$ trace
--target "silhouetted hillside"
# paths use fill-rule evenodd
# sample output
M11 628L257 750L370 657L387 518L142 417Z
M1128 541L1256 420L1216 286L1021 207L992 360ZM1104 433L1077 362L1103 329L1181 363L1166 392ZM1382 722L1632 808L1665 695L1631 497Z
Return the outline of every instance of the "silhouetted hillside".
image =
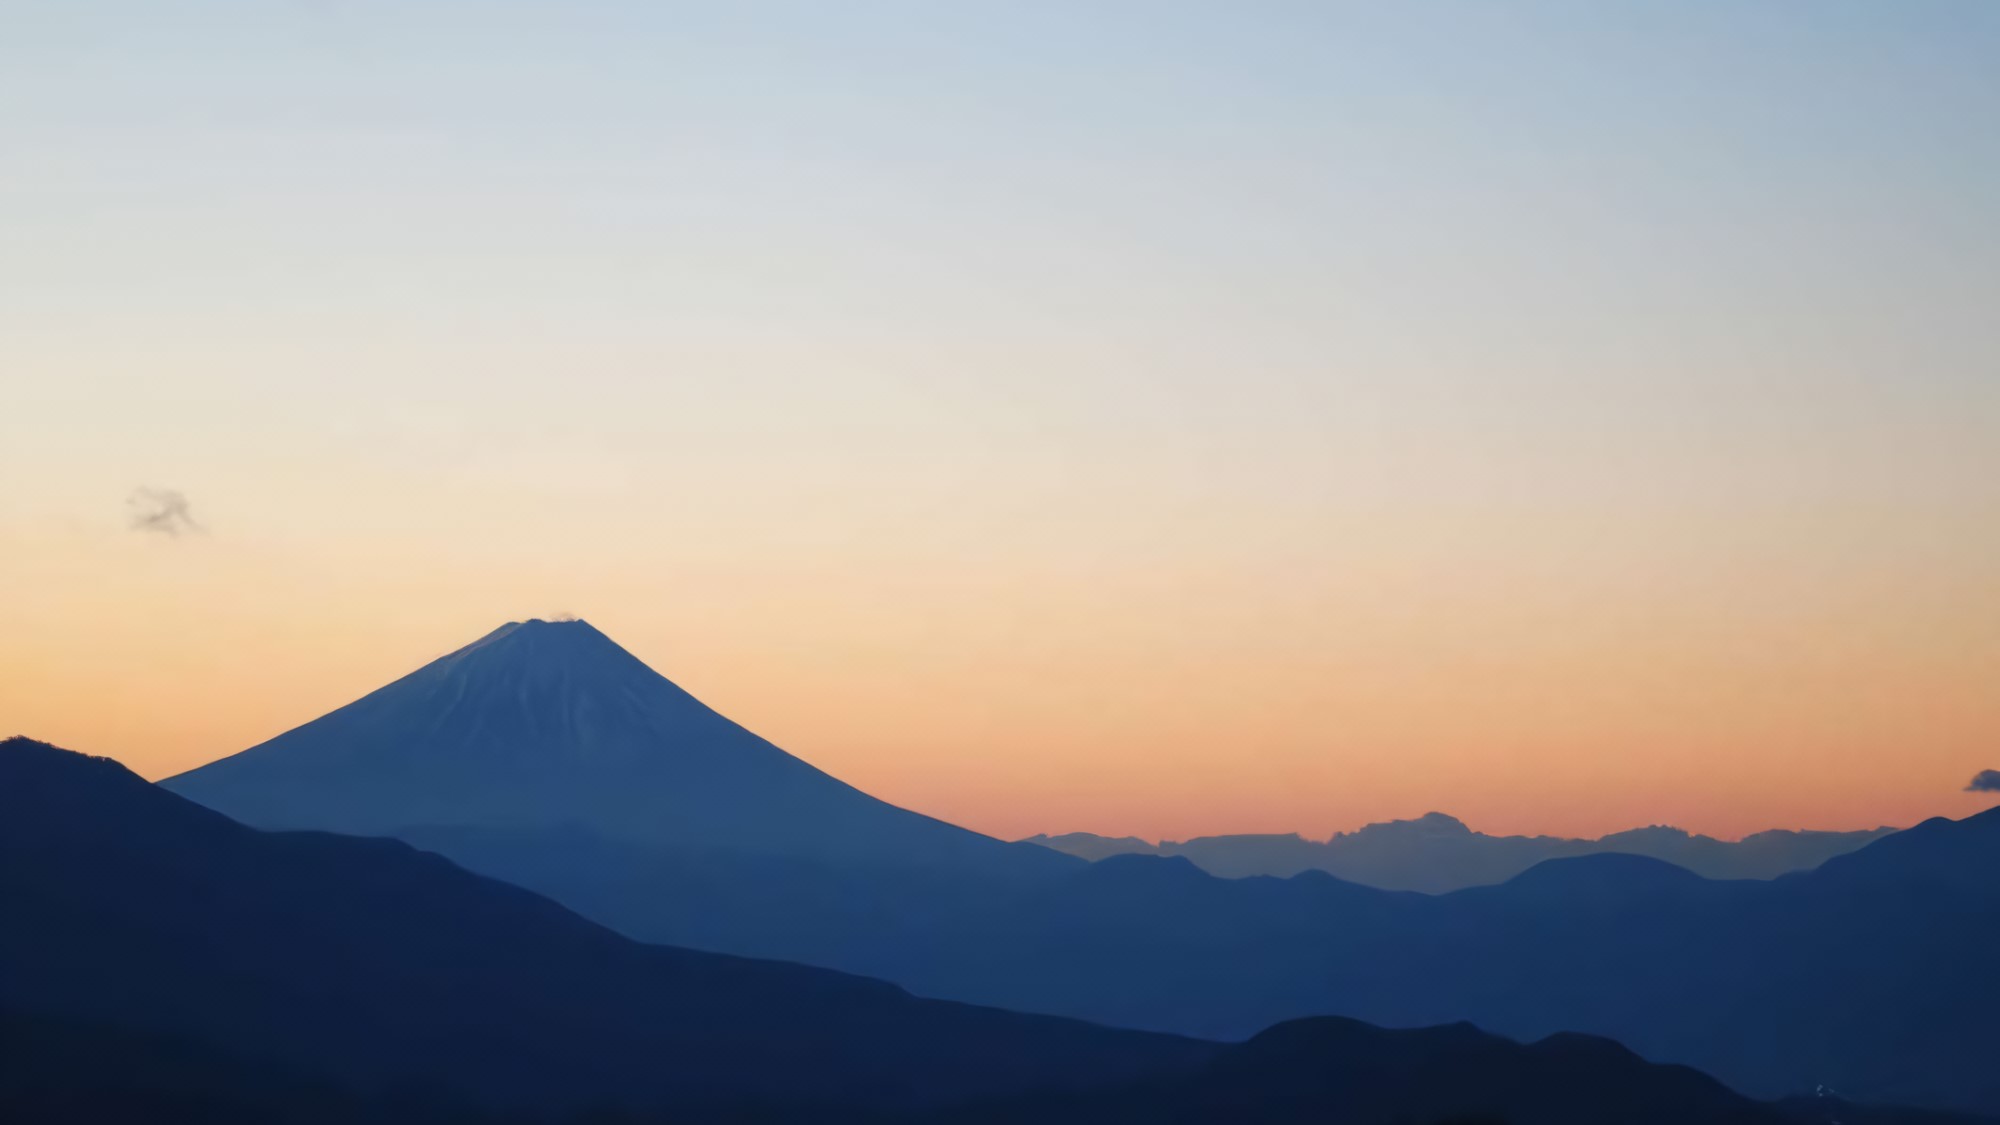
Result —
M1467 1024L1392 1031L1344 1019L1318 1018L1280 1024L1229 1050L1195 1074L1105 1096L1084 1095L1023 1101L997 1109L992 1122L1037 1120L1055 1125L1300 1125L1332 1121L1347 1125L1395 1125L1406 1122L1507 1122L1516 1125L1689 1125L1775 1125L1788 1119L1777 1108L1750 1101L1691 1069L1650 1064L1611 1041L1563 1034L1525 1045L1484 1033Z
M1293 834L1223 835L1151 844L1135 837L1111 838L1080 832L1024 840L1093 861L1117 854L1184 856L1214 875L1233 878L1261 875L1288 876L1316 869L1368 886L1435 893L1502 882L1545 860L1608 852L1643 855L1663 860L1715 879L1771 878L1793 871L1809 869L1895 831L1889 828L1844 832L1771 830L1732 843L1661 826L1629 830L1593 840L1540 836L1493 836L1473 831L1456 818L1433 812L1418 818L1377 823L1318 842Z
M789 1105L740 1100L661 1113L606 1108L549 1114L486 1111L412 1087L365 1097L321 1079L228 1055L187 1038L0 1011L0 1120L35 1125L171 1122L175 1125L735 1125L768 1125L804 1121L827 1125L1288 1125L1423 1123L1430 1125L1516 1125L1737 1123L1752 1125L1994 1125L1990 1119L1857 1105L1824 1095L1769 1106L1750 1102L1691 1070L1648 1064L1611 1042L1564 1034L1526 1047L1460 1026L1394 1032L1334 1018L1284 1024L1219 1054L1213 1062L1155 1080L904 1113L843 1104Z
M0 1117L46 1125L93 1122L471 1125L855 1122L961 1125L989 1122L1515 1122L1901 1122L1938 1120L1820 1100L1779 1107L1755 1105L1692 1071L1649 1064L1615 1044L1568 1034L1524 1046L1461 1026L1391 1032L1336 1018L1282 1025L1233 1048L913 998L888 985L818 970L633 944L537 898L392 841L251 830L143 783L117 765L15 738L0 749L0 1028ZM1215 880L1187 863L1132 857L1085 868L1108 918L1147 904L1287 883ZM1628 875L1670 898L1713 885L1635 857L1603 857L1577 878L1601 890ZM1363 909L1385 896L1318 875L1319 891ZM1928 828L1912 851L1943 863L1950 833ZM1166 941L1228 933L1227 919L1211 919ZM1562 871L1517 881L1525 891L1559 891Z
M1228 1039L1313 1012L1335 1012L1394 1027L1466 1020L1522 1040L1571 1029L1614 1038L1651 1059L1691 1064L1747 1092L1772 1098L1825 1085L1861 1099L1992 1112L2000 1109L1999 980L1990 971L1992 935L2000 932L2000 810L1960 821L1930 821L1810 871L1767 881L1711 881L1644 857L1607 854L1546 862L1507 883L1436 896L1374 890L1313 871L1288 879L1214 879L1180 858L1116 856L937 931L910 934L874 968L925 993Z
M899 981L922 993L1218 1038L1240 1038L1280 1020L1334 1011L1401 1027L1468 1019L1522 1039L1574 1028L1627 1042L1650 1058L1689 1063L1767 1098L1827 1085L1867 1099L1989 1109L2000 1102L1982 1055L2000 1044L1984 1013L2000 998L1984 968L2000 911L1981 883L2000 863L1978 838L1991 819L1920 826L1813 872L1770 881L1713 882L1647 857L1605 854L1548 862L1505 884L1439 896L1379 891L1313 871L1290 879L1215 879L1182 858L1115 856L1063 878L1000 894L942 886L927 913L896 909L855 891L848 928L801 934L785 930L780 913L758 916L732 907L744 882L805 892L838 884L830 871L778 871L736 859L542 847L517 835L479 849L459 839L457 849L633 933L773 954L802 950L824 962Z
M366 1119L395 1122L399 1117L385 1105L367 1105L330 1083L265 1064L253 1064L173 1035L141 1032L0 1011L0 1120L28 1125L106 1125L129 1122L182 1122L206 1125L341 1125Z
M694 1104L756 1092L766 1099L900 1107L1063 1083L1095 1084L1201 1060L1214 1050L1207 1044L913 998L892 985L821 970L636 944L523 890L481 878L400 842L309 833L259 833L148 784L115 764L16 739L0 745L0 900L0 1007L103 1025L186 1035L236 1057L319 1076L368 1096L408 1083L515 1109L606 1103Z

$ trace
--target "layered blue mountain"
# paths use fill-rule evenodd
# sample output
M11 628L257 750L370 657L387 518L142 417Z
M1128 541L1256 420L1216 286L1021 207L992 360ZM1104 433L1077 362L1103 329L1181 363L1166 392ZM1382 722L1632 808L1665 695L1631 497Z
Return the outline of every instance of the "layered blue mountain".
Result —
M527 891L472 874L398 841L321 833L256 831L147 783L115 764L15 738L0 745L0 1011L144 1035L183 1037L225 1057L322 1079L372 1098L410 1090L513 1112L579 1111L599 1104L693 1110L758 1100L795 1109L825 1104L888 1112L1065 1086L1115 1084L1206 1061L1216 1048L1188 1040L915 998L895 986L832 971L638 944Z
M1545 860L1609 852L1651 856L1715 879L1770 879L1793 871L1810 869L1895 831L1889 828L1848 831L1770 830L1730 842L1665 826L1639 828L1590 839L1543 836L1496 836L1474 831L1455 817L1434 812L1416 818L1379 822L1317 842L1295 834L1235 834L1153 843L1134 837L1106 837L1085 832L1035 836L1024 840L1090 860L1125 854L1184 856L1210 873L1226 877L1270 875L1286 877L1313 869L1377 888L1435 893L1502 882Z
M1572 1029L1615 1039L1650 1059L1692 1065L1756 1096L1777 1097L1827 1086L1857 1098L1994 1114L2000 1110L2000 977L1991 971L1994 935L2000 934L2000 809L1960 821L1932 820L1808 871L1769 881L1712 881L1651 858L1612 854L1548 861L1503 884L1434 896L1366 888L1315 871L1290 878L1217 879L1180 857L1121 856L917 935L882 957L917 992L1228 1039L1314 1012L1336 1013L1395 1027L1464 1020L1520 1040Z
M259 825L393 833L474 869L528 887L638 939L799 961L887 979L927 995L1206 1038L1242 1039L1280 1021L1333 1014L1401 1028L1466 1021L1521 1041L1566 1031L1608 1036L1657 1061L1692 1065L1760 1098L1830 1087L1857 1098L2000 1114L2000 985L1987 950L2000 927L2000 815L1924 823L1802 872L1766 881L1708 880L1655 858L1609 853L1546 861L1502 883L1435 895L1373 889L1312 870L1289 878L1218 879L1182 857L1119 855L1095 863L976 835L879 803L787 756L696 703L586 625L527 623L504 630L320 721L168 784L206 804Z
M1318 1018L1282 1023L1225 1052L1201 1070L1109 1093L1087 1092L1014 1100L986 1116L965 1115L962 1119L1047 1125L1312 1125L1406 1125L1413 1122L1508 1123L1731 1125L1772 1122L1856 1125L1892 1120L1907 1125L1946 1123L1902 1110L1881 1111L1814 1097L1776 1106L1749 1104L1708 1077L1688 1068L1656 1066L1611 1041L1562 1033L1525 1046L1462 1024L1391 1031L1345 1019Z
M310 1125L576 1122L901 1122L911 1125L1084 1122L1409 1123L1502 1119L1520 1125L1830 1122L1826 1106L1762 1106L1689 1069L1652 1065L1614 1043L1566 1034L1524 1046L1463 1026L1396 1032L1331 1018L1288 1024L1233 1047L915 998L890 985L823 970L636 944L540 898L391 840L251 829L143 782L116 764L16 738L0 746L0 1117L43 1125L112 1121Z

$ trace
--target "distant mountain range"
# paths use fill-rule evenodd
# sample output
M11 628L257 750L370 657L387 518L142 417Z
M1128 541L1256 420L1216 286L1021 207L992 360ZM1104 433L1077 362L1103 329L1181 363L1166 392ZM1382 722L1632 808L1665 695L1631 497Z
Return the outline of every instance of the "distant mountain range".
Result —
M1990 935L2000 932L2000 813L1891 833L1811 870L1764 881L1711 881L1657 859L1615 852L1546 860L1501 883L1434 895L1365 887L1313 869L1288 878L1216 878L1181 856L1120 855L1092 863L1027 843L1006 844L874 801L720 718L584 624L529 622L504 629L312 724L164 785L257 826L388 833L549 897L637 939L809 963L894 981L921 994L1213 1039L1242 1039L1286 1019L1339 1014L1397 1028L1468 1021L1520 1041L1573 1031L1612 1037L1650 1059L1693 1065L1752 1095L1773 1098L1826 1086L1858 1098L2000 1114L1999 979L1990 972Z
M1523 1046L1464 1025L1397 1032L1339 1019L1301 1020L1234 1047L916 998L886 984L821 970L636 944L539 898L390 840L250 829L144 782L113 763L14 738L0 750L0 1084L0 1118L46 1125L110 1121L326 1125L366 1122L904 1122L914 1125L1087 1122L1398 1123L1501 1121L1530 1125L1830 1122L1832 1104L1757 1104L1690 1070L1651 1064L1611 1042L1566 1034ZM1933 1120L1899 1111L1872 1111L1885 1124Z
M903 937L906 945L881 950L881 970L919 992L1114 1023L1230 1039L1310 1012L1337 1013L1393 1027L1463 1020L1523 1040L1571 1029L1616 1039L1650 1059L1690 1064L1756 1096L1775 1097L1824 1085L1855 1097L1988 1113L2000 1112L2000 977L1991 972L1993 934L2000 934L2000 808L1962 821L1932 820L1806 871L1767 881L1710 881L1655 859L1614 853L1547 861L1503 884L1433 896L1368 888L1313 871L1289 878L1214 878L1182 857L1114 856L1073 875Z
M1434 812L1414 819L1372 823L1352 833L1337 833L1325 841L1312 841L1296 834L1246 834L1213 836L1153 844L1135 837L1106 837L1084 832L1034 836L1023 840L1092 861L1124 854L1183 856L1211 874L1232 878L1265 875L1285 877L1316 869L1371 887L1434 893L1501 883L1545 860L1609 852L1650 856L1714 879L1770 879L1789 872L1809 869L1895 831L1888 827L1846 832L1768 830L1731 843L1665 826L1638 828L1590 840L1542 836L1493 836L1473 831L1455 817Z

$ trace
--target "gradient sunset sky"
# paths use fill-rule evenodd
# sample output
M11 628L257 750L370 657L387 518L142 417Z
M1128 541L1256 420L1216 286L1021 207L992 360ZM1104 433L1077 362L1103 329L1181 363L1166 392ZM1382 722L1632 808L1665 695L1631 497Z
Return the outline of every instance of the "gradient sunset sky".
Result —
M162 776L241 749L333 708L511 619L576 612L712 705L825 769L889 800L997 834L1329 831L1440 808L1486 830L1593 834L1658 821L1730 836L1773 826L1850 828L1976 811L1966 780L2000 764L2000 3L1954 3L356 3L6 3L0 21L0 734L23 732ZM139 487L181 491L199 528L133 528L127 498Z

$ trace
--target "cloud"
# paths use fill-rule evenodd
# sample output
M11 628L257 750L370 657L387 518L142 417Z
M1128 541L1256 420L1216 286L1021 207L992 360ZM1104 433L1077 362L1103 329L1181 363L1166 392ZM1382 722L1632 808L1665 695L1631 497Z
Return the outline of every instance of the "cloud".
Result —
M2000 770L1988 769L1977 773L1966 788L1966 792L2000 792Z
M177 537L186 532L201 532L205 530L192 516L187 498L178 490L141 487L134 490L126 499L131 529Z

